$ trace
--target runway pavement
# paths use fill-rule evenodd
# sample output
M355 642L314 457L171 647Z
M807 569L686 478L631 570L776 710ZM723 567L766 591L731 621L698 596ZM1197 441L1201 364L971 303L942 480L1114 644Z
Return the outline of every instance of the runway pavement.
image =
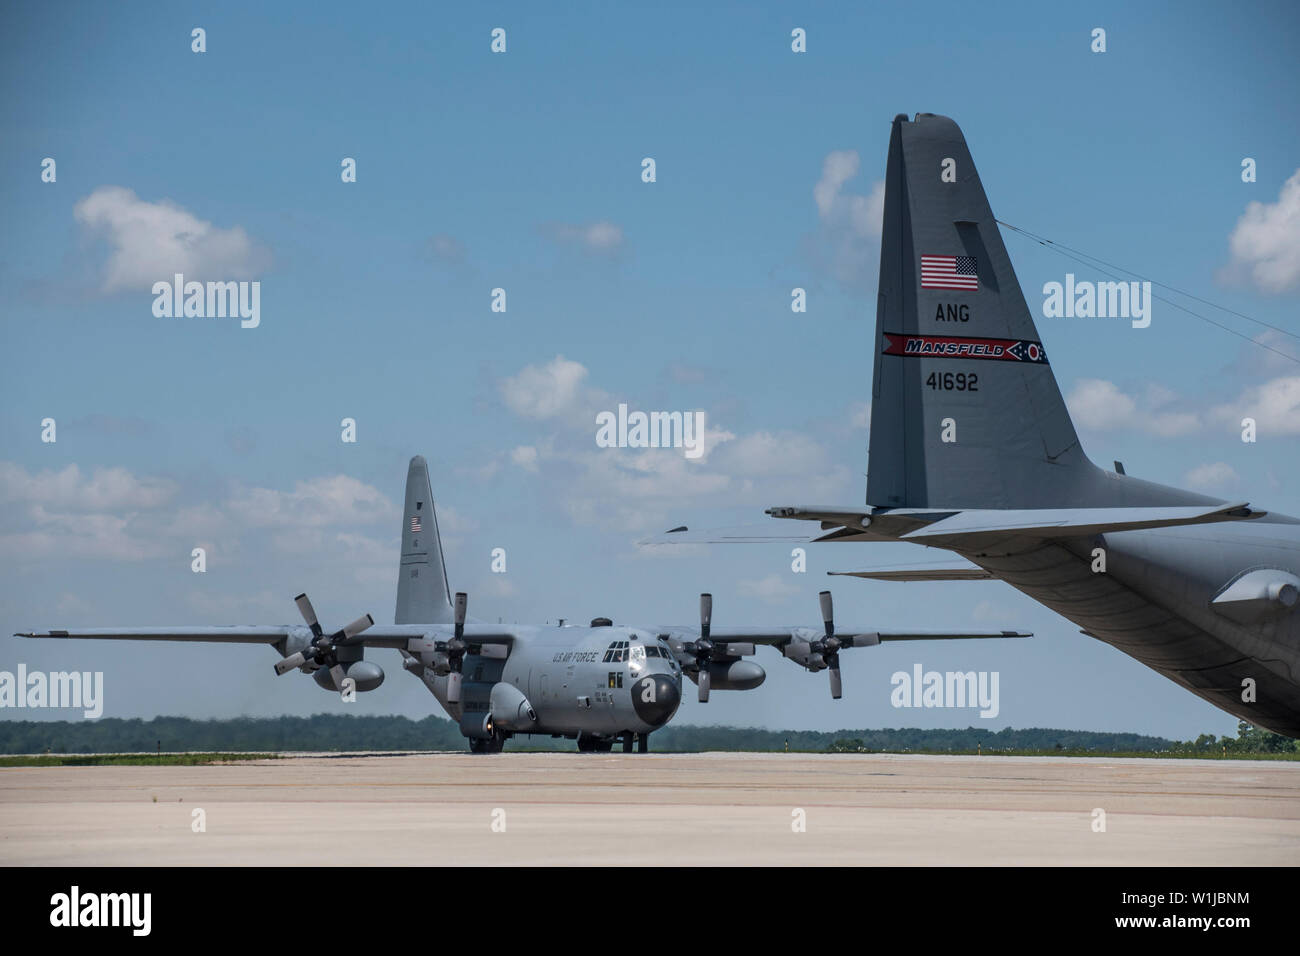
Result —
M0 768L0 864L163 865L830 864L905 865L964 864L1128 865L1300 864L1300 763L1259 761L787 754L506 754L309 755L219 766ZM196 833L198 809L206 829Z

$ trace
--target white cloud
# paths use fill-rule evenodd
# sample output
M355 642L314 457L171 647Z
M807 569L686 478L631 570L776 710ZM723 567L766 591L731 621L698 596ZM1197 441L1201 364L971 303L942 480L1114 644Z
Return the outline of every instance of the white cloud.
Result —
M1157 385L1148 386L1140 400L1127 394L1111 381L1095 379L1079 379L1065 401L1074 422L1086 429L1102 431L1129 429L1166 437L1174 437L1193 433L1202 428L1203 424L1198 414L1175 407L1179 400L1177 395Z
M1275 329L1267 329L1252 338L1253 347L1243 344L1237 359L1228 367L1248 379L1258 379L1284 372L1294 372L1300 363L1300 340Z
M530 446L518 446L511 451L511 459L513 463L527 471L532 472L537 472L538 451L536 447Z
M1300 435L1300 376L1283 376L1244 389L1235 399L1212 406L1190 409L1188 400L1158 385L1148 385L1140 399L1129 395L1112 382L1098 379L1079 379L1066 399L1073 420L1081 427L1098 431L1129 430L1166 437L1178 437L1201 433L1211 426L1221 425L1230 431L1238 431L1244 418L1254 418L1260 437Z
M1189 471L1184 477L1184 483L1190 487L1206 491L1226 490L1233 487L1238 483L1239 477L1235 470L1225 462L1204 463Z
M151 476L139 476L121 468L96 468L88 478L74 464L57 471L30 472L11 462L0 462L0 503L4 503L0 554L25 562L47 558L90 558L132 562L161 558L188 565L193 547L204 547L209 564L236 553L243 545L297 555L331 552L347 555L347 566L358 581L382 571L391 578L398 553L399 512L392 502L371 486L342 474L298 481L290 491L256 487L235 489L230 495L215 501L194 500L177 481ZM456 528L465 524L450 508L439 509L440 528Z
M1220 275L1230 281L1246 279L1263 292L1277 294L1300 288L1300 168L1284 184L1275 203L1250 202L1229 237L1230 261Z
M874 280L877 257L873 255L882 229L885 187L884 180L876 180L867 195L848 192L845 187L859 172L860 155L854 150L836 150L825 157L820 178L813 188L813 196L821 224L821 232L813 239L812 254L815 264L846 285L860 285L869 280Z
M751 477L764 477L776 475L799 475L817 471L831 464L825 450L814 440L800 433L759 431L737 438L727 445L719 457L719 464L730 472Z
M365 523L397 516L398 512L393 503L375 488L345 474L296 482L292 493L263 488L240 489L226 504L227 510L249 527L278 527L311 528L332 525Z
M103 276L102 291L106 293L151 288L156 281L171 281L174 273L183 273L187 281L236 280L254 277L269 265L269 253L253 242L241 227L220 229L166 199L153 203L140 199L132 190L117 186L102 186L75 204L74 217L90 234L104 237L110 249Z
M851 483L849 470L836 462L816 440L795 431L760 431L740 436L712 422L706 411L700 457L688 460L681 448L597 448L595 411L612 411L625 401L631 410L647 410L631 397L615 397L586 383L587 369L558 355L551 363L526 367L500 384L507 406L523 417L546 421L552 430L529 445L517 447L502 455L519 467L536 472L575 522L626 531L658 530L664 520L680 512L683 502L724 501L729 505L770 503L768 497L837 498Z
M544 365L527 366L516 375L501 382L500 387L503 398L510 409L521 416L536 419L550 418L570 408L578 395L579 387L587 374L587 369L579 363L568 360L558 354L555 359Z
M590 253L607 254L614 252L621 248L624 242L624 233L622 227L606 220L582 224L564 223L551 223L543 228L545 233L558 243L574 245Z
M86 513L74 514L52 512L37 504L26 516L33 528L0 535L0 552L28 561L41 558L69 556L115 560L136 561L159 557L175 549L174 543L165 541L160 535L143 532L138 526L136 516Z
M850 426L855 429L869 429L871 416L871 402L855 402L850 406L849 413Z
M1255 420L1259 437L1300 435L1300 376L1283 376L1246 389L1234 400L1211 409L1209 417L1233 430L1239 429L1243 418L1249 417Z
M874 182L870 195L866 196L842 192L845 184L857 175L860 163L859 153L853 150L838 150L828 154L823 163L822 176L814 187L813 194L822 221L828 223L844 223L855 235L879 237L882 227L884 196L884 180Z
M0 462L0 502L20 504L38 504L58 510L82 512L120 509L145 510L161 507L170 501L177 491L175 482L166 479L137 477L121 467L96 468L89 477L84 476L77 465L71 464L58 471L45 470L32 475L11 462Z
M795 587L783 576L773 573L761 579L749 579L738 581L737 590L741 596L757 598L771 604L779 604L800 593L800 589Z

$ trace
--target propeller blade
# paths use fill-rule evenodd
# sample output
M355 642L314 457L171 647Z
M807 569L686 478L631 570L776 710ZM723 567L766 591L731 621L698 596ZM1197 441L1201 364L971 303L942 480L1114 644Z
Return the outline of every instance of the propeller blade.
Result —
M829 590L820 592L819 596L821 611L824 623L826 637L830 639L834 635L833 612L833 608L831 592Z
M701 628L700 626L701 637L706 640L708 639L711 625L712 607L712 594L703 592L700 596L700 614Z
M700 671L698 678L698 699L700 703L707 703L709 699L710 685L711 687L710 671L706 668Z
M457 592L455 596L454 610L455 630L454 634L456 639L460 639L463 637L467 608L467 592Z
M831 693L833 699L841 699L842 695L842 688L841 673L838 666L829 668Z
M306 658L302 651L278 661L274 666L276 674L281 676L289 671L297 668L306 663Z
M323 632L313 607L305 592L301 593L294 600L303 618L310 628L315 638L321 637Z
M346 673L341 664L335 664L330 669L330 673L335 685L336 690L343 693L343 682L346 677Z
M449 704L460 704L461 694L462 673L455 671L451 671L447 676L447 698Z
M346 625L341 632L343 638L346 640L350 639L361 633L374 624L372 616L367 614Z

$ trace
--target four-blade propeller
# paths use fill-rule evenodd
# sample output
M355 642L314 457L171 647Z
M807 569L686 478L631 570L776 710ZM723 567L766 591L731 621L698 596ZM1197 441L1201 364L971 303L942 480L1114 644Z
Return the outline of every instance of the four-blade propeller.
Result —
M456 592L454 604L454 635L452 641L446 643L447 664L449 669L447 675L447 699L450 704L458 704L461 698L462 670L466 647L463 637L467 610L467 592Z
M342 691L346 672L337 657L337 648L350 642L375 623L369 613L359 618L332 634L326 635L320 625L313 606L304 592L295 598L295 602L304 620L312 632L312 641L306 648L281 660L274 665L277 676L307 664L312 664L313 668L328 667L336 689Z
M709 699L711 680L710 666L712 662L713 645L710 636L712 609L712 594L703 592L700 596L700 637L692 646L698 668L698 701L706 704Z
M839 659L839 650L842 644L835 636L833 617L833 608L831 591L820 591L819 598L821 611L824 624L825 637L820 641L812 642L811 649L814 654L819 654L829 672L832 699L842 699L842 686Z

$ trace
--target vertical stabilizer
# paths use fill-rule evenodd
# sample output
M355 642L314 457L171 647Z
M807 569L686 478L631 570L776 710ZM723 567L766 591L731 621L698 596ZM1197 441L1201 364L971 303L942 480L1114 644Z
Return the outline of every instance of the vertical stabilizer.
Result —
M395 624L449 623L453 617L437 520L426 460L421 456L412 457L409 465L402 522L402 544L395 616Z
M873 506L969 509L1027 509L1173 503L1184 497L1176 492L1103 472L1085 457L962 133L952 119L923 112L910 122L904 114L894 118L888 156L877 310L867 500Z

